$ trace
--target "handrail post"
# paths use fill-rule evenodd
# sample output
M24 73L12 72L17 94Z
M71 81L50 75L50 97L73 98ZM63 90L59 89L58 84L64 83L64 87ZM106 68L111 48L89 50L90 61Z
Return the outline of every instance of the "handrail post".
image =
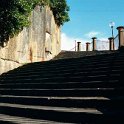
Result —
M118 27L117 27L119 39L119 48L122 47L124 47L124 26L120 26Z
M96 39L98 38L94 37L92 38L93 46L93 50L94 52L97 48L96 47Z
M109 49L110 51L114 50L114 37L107 38L109 39Z
M90 51L90 43L88 41L86 44L86 51Z
M75 42L75 53L76 51L76 47L77 43L76 45L76 39Z
M77 42L77 50L78 52L81 51L81 42Z

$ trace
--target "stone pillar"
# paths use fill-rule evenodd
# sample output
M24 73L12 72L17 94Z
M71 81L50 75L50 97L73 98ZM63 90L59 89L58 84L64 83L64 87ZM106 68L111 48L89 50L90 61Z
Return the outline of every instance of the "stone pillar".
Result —
M96 45L96 39L98 38L94 37L92 39L93 44L92 48L93 46L93 51L97 50Z
M122 47L124 47L124 27L122 26L118 27L117 27L119 39L119 48Z
M110 52L112 50L114 50L114 37L107 38L109 39L109 48Z
M90 43L88 41L86 44L86 51L90 51Z
M81 42L77 42L77 51L81 51Z

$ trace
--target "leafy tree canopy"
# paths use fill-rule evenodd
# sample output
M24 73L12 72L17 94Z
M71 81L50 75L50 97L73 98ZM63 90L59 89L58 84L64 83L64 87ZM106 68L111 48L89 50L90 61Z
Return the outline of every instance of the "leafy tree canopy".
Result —
M29 21L29 17L31 12L34 8L35 6L39 4L40 6L44 6L46 5L50 6L50 7L53 12L53 14L55 18L56 23L58 26L62 25L66 22L69 21L69 17L68 14L69 8L66 2L66 0L1 0L0 5L0 42L6 41L10 38L8 37L12 37L17 34L25 27L29 26L30 22Z

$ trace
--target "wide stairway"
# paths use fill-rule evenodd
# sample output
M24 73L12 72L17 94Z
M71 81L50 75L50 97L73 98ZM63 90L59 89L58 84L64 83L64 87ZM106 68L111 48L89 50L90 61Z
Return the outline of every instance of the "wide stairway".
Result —
M91 56L76 58L54 60L46 62L39 62L25 65L21 67L4 74L0 75L0 124L61 124L65 123L67 124L71 123L84 124L112 124L116 123L120 124L124 123L124 60L124 51L116 51L111 53Z

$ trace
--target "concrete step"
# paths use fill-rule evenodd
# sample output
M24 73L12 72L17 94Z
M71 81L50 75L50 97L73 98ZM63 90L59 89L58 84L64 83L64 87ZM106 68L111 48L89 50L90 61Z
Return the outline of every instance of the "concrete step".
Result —
M77 59L73 58L67 59L55 60L44 62L42 62L43 66L48 65L46 66L50 66L53 65L51 66L60 65L66 63L71 65L72 64L79 63L77 62L81 63L85 63L88 62L86 63L94 62L98 63L98 62L102 63L103 62L112 62L114 60L119 61L123 61L124 56L120 56L120 54L115 54L117 55L113 55L105 56L106 55L102 56L104 55L100 56L90 56L79 58L75 58ZM35 65L37 65L41 66L41 62L36 62ZM25 65L25 66L29 67L26 65ZM30 66L29 63L28 65Z
M86 75L82 76L79 76L81 75L72 77L70 76L65 77L67 76L63 77L63 76L52 77L48 77L44 78L46 77L41 77L37 78L31 77L24 78L6 79L5 78L5 82L4 81L4 80L2 80L1 83L3 82L4 83L6 82L10 83L8 82L12 83L11 82L21 83L25 82L29 83L28 82L32 83L37 82L35 83L42 82L65 82L63 81L68 82L79 82L94 81L108 81L109 79L118 80L120 78L120 74L114 74L108 75L102 74L104 75L90 75L84 76Z
M88 64L89 63L90 65L91 62L100 63L98 62L102 63L110 61L115 59L115 56L106 56L108 57L104 56L105 57L99 56L92 56L94 57L89 56L91 57L86 57L70 59L57 60L44 62L40 63L42 62L37 62L33 64L34 66L39 66L45 68L43 67L47 65L49 67L61 66L66 63L68 65L76 65L76 63L81 64L83 63ZM24 67L29 67L29 69L32 65L32 64L26 64L26 65L22 67L26 68Z
M76 74L80 73L78 74L83 73L81 74L85 73L83 74L88 73L92 73L90 72L94 73L92 72L96 73L100 72L98 73L102 72L100 73L104 72L102 71L106 72L110 71L110 67L98 67L96 68L92 69L94 68L70 68L62 70L57 69L53 70L44 71L42 70L36 71L22 72L15 73L11 74L8 73L7 75L2 75L0 78L1 82L2 80L3 79L9 77L15 77L26 75L24 76L37 75L42 75L40 76L47 75L55 75L59 74L57 75L68 74ZM120 67L118 65L115 69L114 67L114 70L120 71Z
M93 97L56 97L50 96L52 97L46 96L39 97L31 96L21 96L5 95L1 95L0 98L0 103L5 103L16 104L25 105L46 106L61 107L65 107L82 108L91 108L104 109L102 108L107 109L124 109L124 97L122 96L116 97L118 96L114 97L116 96L110 97L97 97L99 96Z
M58 60L63 59L78 58L80 58L85 57L83 58L87 57L91 58L95 56L99 57L99 58L103 56L107 57L110 56L114 56L112 55L116 56L116 54L118 54L116 50L116 53L112 53L108 54L107 52L109 51L106 51L106 53L102 53L100 50L97 55L95 51L95 53L92 51L89 52L88 50L88 54L86 51L84 54L84 50L81 54L81 52L77 52L73 51L74 52L70 51L65 51L67 52L63 52L58 55L58 56L53 59L53 60L57 60L58 58ZM104 52L105 52L105 51L104 50ZM100 54L99 55L99 53L100 53Z
M23 79L34 78L32 79L37 78L42 78L40 77L45 78L47 78L56 77L54 76L58 77L62 77L60 76L66 77L70 77L79 76L79 75L84 77L85 76L90 75L88 76L103 75L107 74L105 75L110 75L110 72L111 71L111 75L112 74L117 74L122 72L119 70L110 70L109 72L109 70L96 70L96 71L94 70L90 71L90 72L86 70L87 71L74 71L59 73L53 73L55 72L51 73L50 72L48 73L42 72L38 72L24 73L15 74L14 76L10 75L7 75L0 78L2 80L8 80L9 78L9 80L13 79L11 80L18 79Z
M114 69L119 70L121 69L121 65L115 65L111 66L113 65L109 66L111 65L106 66L108 65L104 66L99 66L97 65L94 67L88 66L90 67L86 66L78 67L77 66L65 68L59 68L57 67L53 69L46 68L46 70L43 70L39 68L36 70L35 69L27 70L26 69L22 71L20 70L19 70L15 73L16 72L10 73L8 73L3 75L0 77L4 76L3 77L7 76L11 76L15 75L13 76L18 75L16 76L21 75L36 74L41 73L41 74L45 73L49 73L47 72L52 73L56 73L60 72L61 73L66 72L70 72L71 73L76 71L77 72L83 72L81 71L85 72L86 70L86 72L96 70L101 71L110 70L114 70L112 69L116 70Z
M78 89L80 88L68 89L6 89L2 88L4 89L0 89L0 94L3 95L8 95L23 96L31 96L29 95L34 96L64 96L68 97L66 96L71 97L83 97L83 96L87 97L98 96L107 97L118 96L124 94L124 89L122 88L82 88Z
M10 122L9 122L5 120L0 120L0 124L16 124L18 123Z
M61 124L74 124L72 123L64 123L52 121L39 119L34 119L22 117L8 115L4 114L0 114L0 124L58 124L58 123ZM3 122L6 120L6 122L4 123Z
M116 88L122 86L120 87L124 86L124 84L119 82L118 80L112 80L110 81L91 81L87 82L89 81L85 82L47 82L49 83L45 82L37 83L36 82L32 83L25 83L27 82L21 83L17 83L13 81L12 83L6 83L0 84L0 88L4 88L17 89L21 89L19 88L24 89L22 88L26 89L30 89L28 88L35 89L42 89L40 88L45 89L59 89L63 88L61 89L65 88L63 89L76 88L92 88L90 87L95 88Z
M29 68L30 70L33 66L35 70L36 67L40 68L39 67L43 68L42 67L45 69L46 67L44 66L47 66L49 68L53 67L54 69L57 65L59 67L60 66L64 66L62 65L66 66L65 65L69 66L67 65L71 66L71 64L74 65L82 64L83 66L84 62L86 64L94 63L94 64L95 65L100 64L98 63L102 63L106 62L104 63L108 62L111 63L109 62L114 62L115 58L114 55L112 58L111 56L105 57L106 56L102 57L98 57L98 58L94 56L91 60L88 58L92 58L90 57L88 57L84 58L84 57L81 59L70 59L69 61L65 60L61 61L63 60L59 61L54 61L46 62L38 63L40 62L37 63L25 65L26 66L21 67L22 70L26 68L27 70L29 66ZM86 58L87 61L86 62L84 61ZM96 64L93 62L97 61L96 62ZM96 58L98 59L95 59ZM78 62L80 63L77 63ZM19 69L20 71L20 68ZM15 71L16 73L16 70Z
M55 69L56 67L59 68L60 66L61 69L64 68L68 67L66 68L74 66L79 67L85 65L89 65L90 67L90 63L92 63L91 66L98 65L96 66L101 66L106 64L110 64L108 63L112 64L110 63L114 61L109 62L109 60L104 61L106 62L102 61L99 61L98 59L98 62L91 62L93 61L86 62L76 63L76 62L73 64L67 64L66 62L57 66L58 65L51 66L53 65L48 66L47 63L45 67L44 65L43 67L44 63L43 65L42 63L37 65L38 64L33 63L35 64L28 64L31 66L27 67L29 66L27 65L23 67L22 66L20 70L20 68L14 70L13 72L16 72L26 70L31 70L29 71L40 69L40 70L44 70L45 72L46 68L46 67L47 65L47 69L49 68L50 69Z
M49 110L58 111L64 112L68 112L77 113L77 112L86 113L99 114L103 114L103 113L94 108L74 108L60 107L46 106L42 106L38 105L40 106L28 105L17 104L5 103L0 103L0 108L5 107L21 108L30 109L43 110L47 110L45 111Z
M90 64L92 65L88 64L83 64L83 63L79 65L78 64L77 62L75 66L67 65L66 66L66 62L62 67L62 65L60 66L56 66L52 68L46 66L45 68L40 68L40 66L38 66L32 67L28 69L29 68L21 69L19 71L19 68L16 72L16 73L21 72L19 73L34 71L39 71L43 70L41 71L55 70L63 70L75 68L83 68L81 69L85 68L83 69L88 68L92 68L105 67L110 65L112 63L103 63L105 64L101 63L98 64L94 63Z
M50 120L53 121L63 122L80 123L98 123L103 122L101 123L109 122L107 123L117 122L117 121L119 122L123 120L124 113L123 109L121 110L113 110L109 111L102 109L98 110L94 108L74 108L59 107L41 106L33 106L16 104L0 103L0 112L1 114L5 114L13 116L17 116L29 118L36 119Z
M74 51L63 51L58 54L60 55L58 55L53 59L63 59L67 58L65 59L73 58L90 56L90 57L95 56L105 55L106 56L110 55L117 54L117 50L116 52L114 51L115 52L111 51L113 52L107 51L87 51L89 52L85 51L76 52Z
M32 66L30 69L24 68L26 69L19 69L21 70L17 69L16 71L13 71L13 73L7 73L8 76L9 75L16 75L14 74L18 75L22 73L25 74L23 73L27 74L25 73L38 72L42 72L40 73L45 72L51 71L49 72L53 71L51 72L56 72L62 70L62 71L65 70L71 70L69 69L73 70L71 69L76 70L81 70L81 69L85 71L85 70L89 69L93 68L92 69L104 67L107 67L107 65L102 66L104 65L96 65L98 66L94 65L96 66L93 65L89 66L83 65L81 66L75 66L63 67L59 66L61 67L55 66L57 67L50 69L52 68L45 67L47 68L43 69L39 67L38 66L34 68ZM6 74L3 74L3 76L6 75Z

